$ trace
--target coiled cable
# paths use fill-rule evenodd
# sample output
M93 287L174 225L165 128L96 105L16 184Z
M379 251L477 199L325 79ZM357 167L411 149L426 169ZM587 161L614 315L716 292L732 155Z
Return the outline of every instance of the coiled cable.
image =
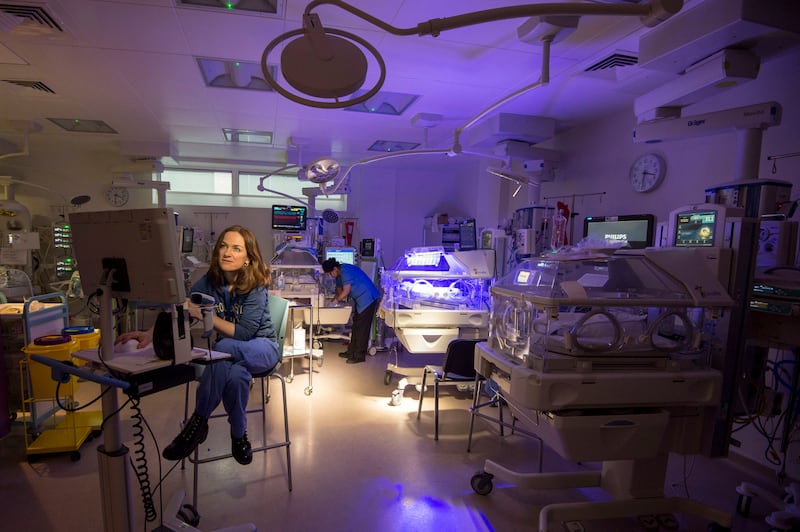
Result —
M148 467L144 445L143 419L139 405L140 402L138 398L132 398L130 407L134 412L132 419L134 420L133 429L133 451L134 457L131 461L140 489L146 521L153 522L157 517L157 512L154 505L151 487L149 477Z

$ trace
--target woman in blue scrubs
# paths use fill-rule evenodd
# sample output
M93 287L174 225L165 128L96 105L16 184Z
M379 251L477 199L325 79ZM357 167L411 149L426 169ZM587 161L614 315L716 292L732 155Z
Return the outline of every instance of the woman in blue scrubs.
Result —
M216 334L213 350L231 354L230 359L216 361L204 370L197 388L195 410L178 436L163 450L162 455L169 460L180 460L190 455L198 445L206 439L208 432L208 418L221 402L224 406L230 425L233 457L242 465L252 462L252 448L246 433L246 410L253 373L260 373L271 369L279 362L280 353L276 340L277 336L270 316L267 291L270 275L269 267L263 260L256 238L250 230L236 224L222 231L215 245L209 271L190 288L192 293L198 292L214 298L213 330ZM153 341L153 329L146 331L129 332L119 336L115 343L137 338L140 349ZM186 302L192 318L203 319L199 306Z

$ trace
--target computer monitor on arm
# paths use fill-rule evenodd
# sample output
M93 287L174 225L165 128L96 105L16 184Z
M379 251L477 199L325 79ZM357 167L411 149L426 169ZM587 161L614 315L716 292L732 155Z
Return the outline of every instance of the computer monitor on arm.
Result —
M172 316L172 340L175 364L191 360L191 346L188 311L183 308L186 297L184 279L176 236L177 227L172 212L164 208L141 209L72 213L70 218L73 234L73 244L84 291L90 293L99 289L101 305L101 329L103 345L102 353L104 360L112 360L114 356L113 341L113 328L110 321L111 297L162 305Z
M172 317L173 364L188 361L191 357L188 310L183 308L186 296L176 233L177 227L173 213L164 207L147 209L70 213L69 220L72 226L73 244L85 292L94 291L100 298L101 353L105 361L114 359L114 334L112 308L112 297L136 301L146 301L164 306ZM102 409L104 419L103 444L97 447L104 531L133 531L133 517L128 450L122 443L117 392L111 389L118 385L103 382ZM158 371L182 370L189 365L165 367ZM141 390L155 382L154 377L140 382Z

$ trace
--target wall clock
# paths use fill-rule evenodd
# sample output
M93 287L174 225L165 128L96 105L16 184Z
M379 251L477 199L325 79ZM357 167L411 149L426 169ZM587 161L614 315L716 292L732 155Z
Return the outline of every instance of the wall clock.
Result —
M129 198L129 193L128 189L124 187L115 186L111 186L107 188L104 194L105 199L113 206L118 207L124 206L128 202Z
M649 153L640 156L635 160L630 169L629 175L630 183L634 191L639 192L647 192L654 189L662 183L666 173L666 161L660 155L653 153Z

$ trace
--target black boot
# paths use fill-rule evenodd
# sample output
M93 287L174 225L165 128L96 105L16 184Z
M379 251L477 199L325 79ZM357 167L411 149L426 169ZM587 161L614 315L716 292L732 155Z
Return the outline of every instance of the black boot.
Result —
M344 351L339 353L338 356L344 358L352 358L352 356L348 351Z
M232 454L234 458L239 464L246 465L252 462L252 448L245 432L241 438L232 437Z
M205 440L208 434L208 420L194 413L186 423L181 431L169 445L163 450L162 455L165 459L174 461L181 460L187 457L194 451L197 446Z

